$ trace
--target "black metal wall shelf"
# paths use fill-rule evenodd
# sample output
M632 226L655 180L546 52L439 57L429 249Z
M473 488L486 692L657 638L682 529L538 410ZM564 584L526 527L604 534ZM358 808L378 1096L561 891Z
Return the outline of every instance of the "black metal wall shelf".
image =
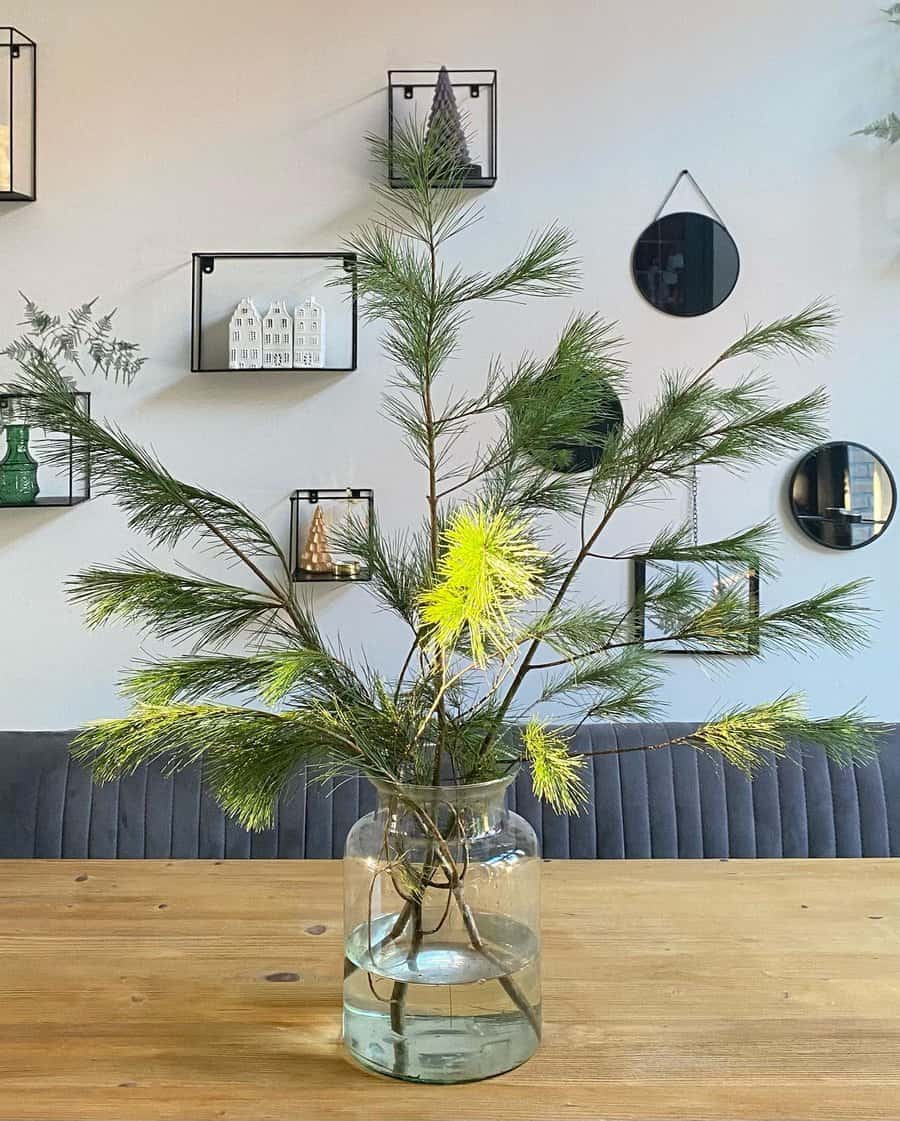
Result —
M356 275L357 257L354 253L335 252L197 252L193 254L192 293L191 368L192 372L294 374L351 372L357 369L358 349L358 308ZM241 369L230 368L228 363L229 319L237 304L245 297L260 297L262 306L272 298L289 298L297 302L311 294L314 286L318 295L333 294L329 301L324 366L286 366L274 368L262 365ZM343 269L351 278L345 293L326 285L334 278L335 267ZM214 275L219 282L214 293L210 291Z
M330 571L308 571L301 566L301 557L304 547L303 535L309 531L309 526L315 509L328 507L337 515L332 520L333 525L343 516L362 517L370 535L374 532L374 490L367 488L315 488L297 489L290 496L291 505L289 562L293 581L298 583L315 582L334 583L338 582L355 583L371 581L371 570L360 565L355 572L340 572L339 565L348 563L335 557L335 565Z
M53 509L73 507L91 499L90 451L87 445L75 439L71 432L55 434L68 439L68 457L66 466L58 469L52 479L59 488L59 493L46 493L47 480L42 473L39 446L32 448L38 463L38 481L42 489L36 498L29 503L0 502L0 509ZM30 399L29 395L20 393L0 393L0 433L11 423L27 423L27 404ZM73 395L80 410L89 418L91 397L89 392L75 391ZM0 448L0 459L4 458Z
M453 183L435 182L436 187L451 186L469 189L493 188L497 180L498 121L497 102L498 75L496 70L429 69L388 70L388 181L391 188L402 189L410 186L408 179L396 173L393 160L395 130L411 124L418 128L427 128L434 103L439 81L443 83L443 93L451 103L455 102L465 131L468 151L459 175Z
M36 197L36 43L14 27L0 27L0 202L23 202L34 201Z

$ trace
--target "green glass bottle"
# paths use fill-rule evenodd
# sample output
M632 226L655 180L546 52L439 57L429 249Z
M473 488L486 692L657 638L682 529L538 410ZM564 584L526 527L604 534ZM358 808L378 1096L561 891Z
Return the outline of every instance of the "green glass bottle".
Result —
M7 448L6 455L0 463L0 505L28 505L33 504L40 490L37 479L38 465L29 450L30 426L23 424L10 424L5 430Z

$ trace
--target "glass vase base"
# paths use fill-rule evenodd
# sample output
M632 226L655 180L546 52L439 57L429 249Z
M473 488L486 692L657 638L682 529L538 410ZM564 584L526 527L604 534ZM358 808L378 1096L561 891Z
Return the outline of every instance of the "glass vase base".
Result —
M510 1071L530 1058L539 1045L540 1015L540 977L536 940L520 927L505 920L502 943L486 937L485 951L453 941L430 941L412 958L398 947L382 947L372 955L368 952L368 934L362 930L349 940L344 989L344 1042L352 1057L363 1066L384 1075L412 1082L451 1084L481 1080ZM484 916L484 934L500 933L491 929L493 916ZM527 946L536 953L522 958L521 950ZM375 946L384 924L372 932Z

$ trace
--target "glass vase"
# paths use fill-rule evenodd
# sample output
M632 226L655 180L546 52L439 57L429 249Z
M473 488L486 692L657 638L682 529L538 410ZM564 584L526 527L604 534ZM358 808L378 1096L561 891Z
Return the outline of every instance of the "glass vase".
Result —
M34 502L39 492L39 487L37 479L38 465L29 450L30 426L23 424L10 424L5 427L7 451L0 465L0 504L28 505Z
M537 838L530 824L506 807L505 795L514 775L483 783L452 786L419 786L376 782L377 809L356 822L348 835L344 859L345 921L344 1042L353 1058L368 1068L403 1080L433 1083L455 1083L483 1079L508 1071L526 1061L539 1046L541 1027L540 947L540 863Z

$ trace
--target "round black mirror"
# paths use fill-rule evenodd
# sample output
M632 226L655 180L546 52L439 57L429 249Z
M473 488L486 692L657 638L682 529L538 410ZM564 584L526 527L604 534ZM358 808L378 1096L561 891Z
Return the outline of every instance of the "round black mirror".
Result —
M739 277L740 263L737 246L726 227L708 215L691 212L675 212L656 219L645 229L636 242L632 257L632 273L637 288L647 301L660 311L673 316L692 317L708 313L721 305L733 291Z
M827 548L848 550L865 546L881 536L894 516L897 498L895 481L890 470L881 458L869 448L857 443L835 441L814 449L797 464L790 481L790 502L792 515L800 528L806 535Z

